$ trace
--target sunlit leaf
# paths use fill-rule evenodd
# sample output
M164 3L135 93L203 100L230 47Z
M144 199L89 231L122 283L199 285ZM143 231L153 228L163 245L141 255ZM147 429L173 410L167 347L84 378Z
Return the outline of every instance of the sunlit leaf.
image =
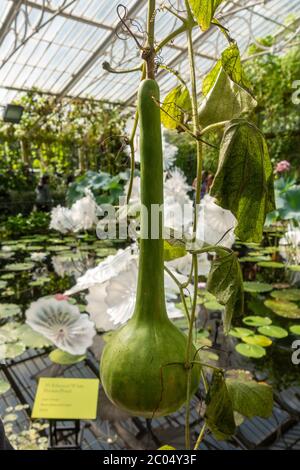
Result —
M261 335L266 335L271 337L274 338L280 339L285 337L288 336L288 332L283 328L277 326L271 325L267 326L262 326L258 328L259 333L263 334Z
M275 208L273 181L273 170L266 144L262 134L253 124L241 119L237 119L230 122L225 130L221 145L218 169L210 192L216 199L218 204L225 209L229 210L234 214L238 221L235 231L236 235L243 241L249 241L260 242L266 215Z
M165 261L169 261L185 256L187 253L184 246L175 245L171 244L166 240L164 240L164 259Z
M207 282L207 290L214 295L219 303L225 306L223 321L225 334L229 332L232 318L236 313L239 314L243 313L243 283L241 269L237 258L233 252L229 253L224 251L224 254L219 256L213 260Z
M300 301L300 289L284 289L280 290L277 290L273 291L270 295L275 298L278 299L282 300L295 301Z
M242 343L235 345L235 350L240 354L247 357L256 358L260 358L266 355L266 352L264 348L258 345L253 345Z
M253 331L247 328L237 327L230 329L229 334L229 335L234 337L241 338L245 336L253 335Z
M272 299L267 299L264 303L267 307L271 309L273 312L279 316L292 319L300 319L300 308L294 303L286 300Z
M256 326L254 327L263 326L271 325L272 321L271 319L267 317L257 316L248 316L244 318L243 319L243 323L244 323L249 326Z
M272 290L273 290L273 286L270 284L259 282L253 282L255 281L249 282L249 281L243 283L244 289L246 292L255 293L261 293L268 292Z
M216 10L223 0L188 0L190 6L196 20L203 31L207 30L210 26L212 20Z
M295 335L299 335L300 337L300 325L292 325L294 326L290 326L289 329L291 333Z
M5 393L10 389L11 385L6 381L0 378L0 395Z
M253 345L258 345L263 347L267 347L271 345L272 344L272 340L266 336L262 335L250 335L252 336L248 336L242 337L242 339L245 343Z
M66 352L59 349L54 349L49 355L50 360L55 363L62 365L69 365L74 364L80 362L84 360L86 356L84 355L72 355Z
M211 383L209 389L206 399L206 407L205 416L206 424L213 434L215 438L222 440L228 438L234 434L236 428L234 419L232 403L228 392L224 377L222 372L214 370Z
M185 115L190 113L191 109L191 101L188 89L183 85L178 85L169 92L165 98L162 106L161 113L161 121L164 127L168 129L176 129L179 127L179 123L183 123Z

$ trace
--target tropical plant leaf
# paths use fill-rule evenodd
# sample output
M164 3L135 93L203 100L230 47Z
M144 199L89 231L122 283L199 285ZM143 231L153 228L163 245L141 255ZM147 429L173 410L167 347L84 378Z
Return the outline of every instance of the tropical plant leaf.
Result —
M188 0L190 6L196 20L203 31L207 30L209 28L215 12L218 7L222 2L224 0Z
M286 318L295 319L300 319L300 308L294 303L286 300L272 299L268 299L264 302L266 306L266 307L270 308L276 315Z
M238 84L233 81L225 71L222 66L215 78L213 74L218 70L215 67L210 73L203 86L206 91L211 85L210 81L215 80L212 87L200 105L199 114L200 126L205 127L215 123L231 120L235 118L238 118L243 114L251 112L257 105L256 100L243 88Z
M177 245L173 245L166 240L164 242L164 259L165 261L169 261L185 256L187 253L184 246Z
M190 95L188 89L184 85L180 84L171 90L166 96L162 105L161 114L161 121L164 127L168 129L174 129L181 128L179 124L184 122L184 117L191 112L191 102Z
M233 435L236 429L232 405L223 374L222 371L214 370L211 383L209 389L206 399L206 407L205 416L206 424L213 434L215 438L220 440L227 439Z
M242 339L245 343L253 345L259 345L257 346L267 347L271 345L272 344L272 340L266 336L262 335L253 335L249 336L246 336L242 337Z
M250 84L245 74L241 61L240 52L236 43L234 41L228 48L224 50L221 57L222 65L224 69L232 80L234 83L238 84L246 89L250 89Z
M218 204L225 209L229 210L234 214L238 221L235 231L236 235L243 241L260 242L262 235L266 214L275 208L273 181L273 170L266 143L262 134L254 125L242 119L234 119L226 127L221 144L218 169L210 192L216 199Z
M267 418L272 414L273 402L273 394L272 387L263 382L256 382L244 374L244 370L240 375L238 371L229 371L225 380L229 395L231 399L233 408L236 411L249 418L256 416L259 416L263 418Z
M255 293L260 293L269 292L273 290L273 286L271 284L259 282L249 281L247 281L243 283L244 287L244 289L246 292Z
M59 349L54 349L49 355L50 360L55 363L62 365L69 365L74 364L80 362L84 360L86 356L84 355L72 355L66 352Z
M258 345L249 345L251 344L240 343L235 346L235 350L240 354L246 357L257 358L257 359L262 357L266 355L266 350L262 347Z
M224 330L226 334L229 332L232 318L236 313L243 313L243 304L244 300L243 291L243 281L240 266L237 258L233 252L229 252L224 250L223 254L219 252L218 256L212 263L207 282L207 290L214 295L219 303L225 306L224 316L223 320L224 324Z

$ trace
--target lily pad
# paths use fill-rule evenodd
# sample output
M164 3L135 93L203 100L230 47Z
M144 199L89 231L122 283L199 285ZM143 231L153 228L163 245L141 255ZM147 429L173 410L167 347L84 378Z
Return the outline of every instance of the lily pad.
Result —
M230 335L234 337L241 338L244 336L246 336L253 335L253 331L247 328L238 327L234 327L236 328L232 328L229 332L229 336Z
M16 331L16 335L17 333L18 337L26 347L33 348L42 348L47 347L52 345L52 342L50 341L41 334L33 330L29 325L25 324L22 324Z
M285 264L280 262L268 261L262 261L258 263L258 266L266 268L279 269L285 268Z
M277 315L285 318L289 318L293 319L300 318L300 308L294 303L286 300L272 299L268 299L263 303L269 308Z
M24 344L20 342L16 342L14 343L8 343L1 346L5 346L4 353L2 357L5 359L12 359L20 355L24 352L26 348Z
M295 335L299 335L300 337L300 325L292 325L294 326L290 326L289 329L291 333Z
M1 290L5 288L7 285L7 281L1 280L0 281L0 288Z
M276 290L272 292L271 293L270 295L275 298L281 300L296 301L300 301L300 289L284 289L280 290Z
M283 328L277 326L271 325L266 325L268 326L263 326L258 328L259 333L270 337L280 339L285 337L288 336L288 331Z
M272 344L272 340L266 336L262 335L249 335L251 336L246 336L242 338L243 341L248 344L254 345L258 345L263 347L267 347L271 345Z
M270 292L272 289L273 291L273 286L271 284L258 282L244 282L243 285L244 285L244 289L246 292L255 293L259 293Z
M244 318L243 319L243 323L244 323L249 326L252 326L256 327L269 325L273 322L272 321L269 317L253 316L248 316Z
M255 358L260 358L266 355L266 350L262 347L258 345L254 345L242 343L235 345L235 347L236 351L240 354L246 357Z
M26 262L24 263L12 263L8 265L6 265L4 269L7 271L15 271L13 272L22 271L29 271L34 268L34 263Z
M21 313L21 309L17 304L9 303L2 303L4 304L0 304L0 318L4 318L11 317L17 315Z
M0 378L0 395L6 393L11 387L11 385L6 381Z
M288 265L287 268L288 269L295 272L300 272L300 265Z
M50 360L55 363L62 365L69 365L74 364L80 362L84 360L86 356L84 355L72 355L66 352L59 349L54 349L49 355Z

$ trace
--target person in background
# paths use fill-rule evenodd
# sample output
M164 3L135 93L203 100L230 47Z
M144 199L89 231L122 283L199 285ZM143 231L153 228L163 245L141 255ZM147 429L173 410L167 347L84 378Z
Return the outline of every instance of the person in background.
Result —
M39 183L35 191L36 195L36 209L39 211L48 212L51 210L52 200L49 185L49 176L44 174L41 178Z

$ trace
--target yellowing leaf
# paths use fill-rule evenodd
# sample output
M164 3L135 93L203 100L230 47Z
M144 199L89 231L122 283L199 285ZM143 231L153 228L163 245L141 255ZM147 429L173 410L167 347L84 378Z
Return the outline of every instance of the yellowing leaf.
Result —
M168 129L175 129L180 128L180 124L184 122L184 117L190 113L191 109L191 101L189 92L187 88L183 85L178 85L169 92L165 98L162 106L161 113L161 121L164 127Z
M194 15L196 20L203 31L207 30L209 28L215 12L218 7L222 2L224 0L188 0L189 4Z

